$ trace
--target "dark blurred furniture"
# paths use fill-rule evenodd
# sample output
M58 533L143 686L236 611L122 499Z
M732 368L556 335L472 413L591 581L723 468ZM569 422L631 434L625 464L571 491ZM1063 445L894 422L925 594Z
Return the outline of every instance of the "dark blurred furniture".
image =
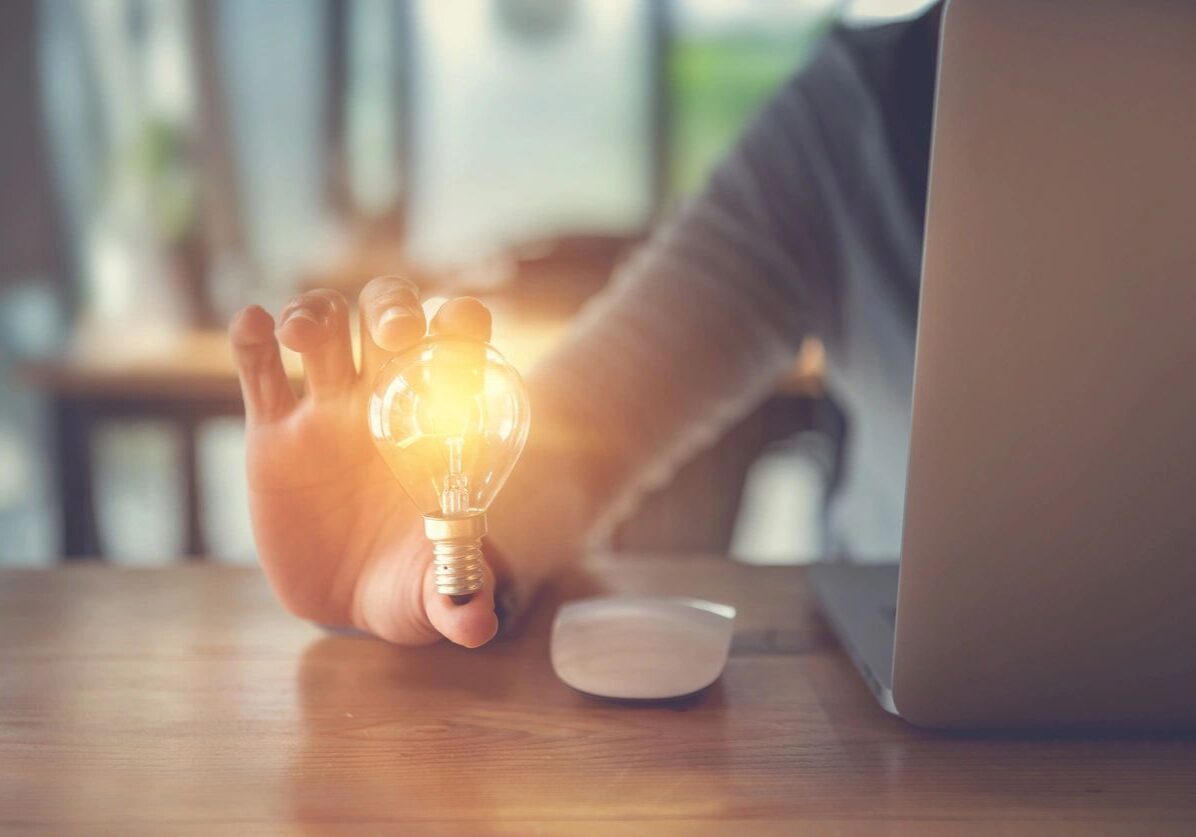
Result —
M1171 735L1103 738L941 734L917 729L882 711L813 607L802 567L749 567L716 557L646 555L596 561L546 594L517 636L469 651L447 644L404 649L370 639L332 636L283 612L256 570L211 566L119 571L90 565L37 571L0 571L0 663L7 687L0 690L0 828L51 833L268 833L607 834L1193 834L1196 828L1196 738ZM697 596L733 604L738 610L729 664L719 682L689 699L644 705L589 699L560 683L552 673L548 651L549 624L556 602L599 591Z
M779 388L764 404L730 428L712 447L700 452L682 466L667 484L645 494L638 500L635 512L612 531L608 547L619 552L642 552L647 551L729 553L749 473L761 454L775 445L802 442L801 452L816 464L825 481L824 492L832 492L840 473L842 442L847 429L842 414L832 401L819 396L814 389L795 386L796 380ZM818 555L794 554L793 559L811 560Z
M104 551L97 524L93 454L96 430L104 422L113 420L166 419L180 431L183 444L182 486L186 519L184 523L184 553L193 557L207 552L201 517L197 439L198 426L207 418L243 415L240 391L223 333L198 331L183 334L168 344L148 347L142 352L75 351L56 359L25 363L18 368L22 377L47 397L53 424L64 558L103 557Z
M64 284L68 273L68 258L63 246L63 226L59 207L55 205L47 128L41 109L37 52L37 6L32 0L8 0L0 5L0 110L3 114L0 147L0 288L9 280L45 277Z
M66 559L102 557L105 551L97 526L93 450L96 429L107 420L152 419L168 421L178 429L183 443L184 553L198 558L208 552L202 524L197 442L198 427L208 418L243 415L238 383L223 331L191 331L137 345L136 334L84 342L59 358L22 364L18 372L48 399L55 424L63 554ZM746 471L761 448L777 438L817 424L822 355L816 345L810 345L796 361L791 375L779 384L777 399L728 435L730 442L707 451L685 468L671 486L646 498L639 512L614 535L619 549L652 547L726 549ZM504 315L500 307L496 313L495 341L519 368L528 368L557 342L567 327L567 319L521 319ZM297 390L301 385L301 366L296 356L284 357Z

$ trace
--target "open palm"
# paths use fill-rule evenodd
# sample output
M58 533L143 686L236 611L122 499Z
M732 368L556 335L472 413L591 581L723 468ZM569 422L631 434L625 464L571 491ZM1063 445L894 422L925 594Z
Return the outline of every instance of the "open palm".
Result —
M433 642L443 636L470 648L486 643L497 630L490 568L484 590L460 606L436 592L430 547L424 539L422 518L407 499L374 448L367 429L366 406L375 376L389 357L423 337L426 323L415 286L405 280L388 276L371 281L360 295L361 347L360 370L354 359L349 331L349 306L339 293L322 289L298 296L282 312L277 330L270 315L257 305L245 309L232 321L230 336L240 376L247 417L247 457L252 525L261 562L281 602L295 614L327 625L352 626L400 644ZM464 297L445 304L431 321L431 331L489 339L490 314L478 301ZM303 355L306 395L296 398L280 362L279 341Z

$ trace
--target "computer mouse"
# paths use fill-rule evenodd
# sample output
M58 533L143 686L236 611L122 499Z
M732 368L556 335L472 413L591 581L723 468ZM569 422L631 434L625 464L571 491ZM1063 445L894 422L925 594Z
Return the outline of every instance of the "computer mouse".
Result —
M692 598L616 596L592 598L564 604L557 612L552 629L550 654L554 671L563 682L581 692L605 698L656 700L686 696L711 685L720 675L728 658L736 609L730 606Z

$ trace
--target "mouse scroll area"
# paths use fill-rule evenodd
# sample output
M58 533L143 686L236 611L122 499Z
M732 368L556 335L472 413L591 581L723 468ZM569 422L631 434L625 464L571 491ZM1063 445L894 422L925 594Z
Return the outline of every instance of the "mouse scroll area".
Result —
M735 613L734 607L695 599L650 597L602 597L563 604L555 617L551 639L551 658L555 673L566 684L582 692L605 698L654 700L676 698L697 692L715 682L725 666L731 643Z

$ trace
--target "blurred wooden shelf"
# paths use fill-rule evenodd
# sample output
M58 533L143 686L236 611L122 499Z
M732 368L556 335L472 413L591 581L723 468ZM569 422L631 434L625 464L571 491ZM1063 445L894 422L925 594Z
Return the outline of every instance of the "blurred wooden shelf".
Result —
M128 399L203 401L240 401L240 391L225 332L218 330L188 330L175 333L147 334L134 331L82 336L59 357L21 363L17 373L32 387L50 395L118 400ZM565 320L522 320L498 317L493 342L519 369L528 370L555 347L569 329ZM805 343L789 374L778 383L778 392L793 395L819 395L824 365L821 345L814 339ZM284 365L298 390L302 380L301 358L289 351L283 350Z
M62 356L19 364L17 374L31 387L45 394L50 402L55 433L63 551L70 558L104 554L96 520L91 439L99 422L150 417L175 423L183 437L182 490L185 513L185 552L197 556L207 551L199 497L197 434L199 423L214 417L240 416L243 412L238 379L225 331L191 330L152 333L131 328L123 330L83 330ZM518 369L529 369L561 342L570 325L567 319L529 319L510 316L500 308L495 311L494 344ZM807 341L790 374L778 383L778 394L793 397L818 395L821 391L822 351L817 341ZM302 389L302 362L296 354L283 350L283 361L297 393Z
M190 331L170 337L148 341L135 341L132 347L117 339L103 348L77 345L59 357L22 363L17 371L30 386L51 395L116 399L198 400L215 399L240 399L240 392L225 333L216 331ZM292 370L297 380L300 369Z

